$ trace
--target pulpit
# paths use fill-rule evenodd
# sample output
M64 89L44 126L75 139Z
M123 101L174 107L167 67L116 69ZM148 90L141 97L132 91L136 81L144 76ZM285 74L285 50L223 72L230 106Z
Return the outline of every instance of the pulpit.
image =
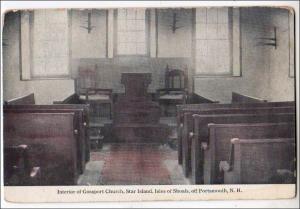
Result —
M140 142L144 143L151 142L162 142L167 139L168 131L168 126L159 123L160 111L158 103L152 101L150 96L147 92L148 85L151 83L151 73L122 73L121 82L125 87L125 94L120 96L117 101L115 105L113 128L114 138L119 142Z

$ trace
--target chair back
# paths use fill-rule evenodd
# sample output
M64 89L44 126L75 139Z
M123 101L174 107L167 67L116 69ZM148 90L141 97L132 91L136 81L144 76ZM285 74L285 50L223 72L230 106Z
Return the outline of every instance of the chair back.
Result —
M96 69L97 67L93 68L95 69L85 68L79 68L77 81L77 85L78 93L81 94L85 94L87 90L87 89L91 89L96 88L96 77L97 77L96 73Z
M168 65L167 64L165 75L165 87L168 89L185 90L187 87L187 77L185 71L178 69L170 69Z

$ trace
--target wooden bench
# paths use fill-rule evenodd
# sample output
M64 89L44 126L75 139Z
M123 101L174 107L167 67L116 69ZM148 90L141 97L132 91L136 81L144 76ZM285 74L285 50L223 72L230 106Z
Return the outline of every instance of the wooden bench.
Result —
M105 126L104 123L99 123L99 121L105 121L111 123L111 120L109 120L102 118L100 119L96 117L92 117L92 116L101 114L98 111L95 115L92 109L91 111L90 105L85 103L80 97L78 94L74 93L65 99L61 101L54 101L53 104L70 104L74 105L81 104L85 104L89 107L87 113L90 122L88 127L87 136L90 145L90 149L94 149L96 150L100 148L102 148L103 144L104 138L110 138L111 140L111 129L109 126ZM102 115L102 108L94 108L94 110L97 110L101 112Z
M259 123L247 124L243 123L241 124L208 124L208 128L209 136L207 144L202 147L204 151L204 162L203 166L204 176L204 184L220 184L224 183L223 175L219 171L219 164L221 161L225 161L229 159L231 146L230 142L232 138L245 138L249 139L270 138L286 137L291 138L295 137L295 123Z
M76 136L77 147L78 147L77 151L78 159L82 159L77 162L78 164L79 173L83 173L86 161L89 161L90 151L89 139L88 134L88 126L89 122L87 110L87 105L8 105L4 107L4 112L28 112L35 113L33 112L40 113L74 113L75 117L74 130L78 131L78 134Z
M203 142L206 143L208 142L208 124L212 123L219 124L247 123L277 123L284 122L295 123L295 113L272 113L270 114L231 114L209 115L193 115L194 119L194 130L195 130L193 138L192 136L191 151L191 176L192 182L198 184L203 182L203 157L202 148Z
M204 110L218 109L231 108L244 108L253 107L251 108L258 107L295 107L295 103L294 101L291 101L287 102L277 102L257 103L251 103L237 104L239 103L231 104L220 104L216 103L198 104L193 104L177 105L177 126L178 146L178 163L182 165L182 139L183 123L184 113L188 112Z
M241 139L235 138L231 140L232 145L231 150L231 157L229 162L222 162L220 167L223 172L224 170L224 184L269 184L292 183L296 183L296 177L294 176L295 166L295 138L257 139Z
M232 92L232 103L254 103L267 102L267 100L266 100L259 98L251 96L241 94L234 92Z
M7 186L31 186L40 185L41 183L41 170L39 166L33 167L30 162L28 158L30 154L29 152L28 154L28 146L23 144L24 145L12 146L8 146L4 148L4 185Z
M30 149L28 158L33 166L38 166L42 169L41 185L76 185L78 176L76 148L77 150L76 139L76 133L74 130L76 118L74 117L75 113L46 113L12 112L4 113L4 121L3 125L4 135L4 147L17 146L21 144L26 144Z
M191 163L191 137L193 133L194 127L194 121L192 115L195 114L209 115L214 114L261 114L270 113L268 114L277 113L282 113L293 112L295 111L295 107L270 107L238 108L233 108L227 107L229 108L224 108L208 110L204 110L198 111L200 110L187 111L184 115L184 120L181 138L182 163L185 175L188 176L191 166L190 161Z
M21 97L15 98L4 102L4 104L16 105L23 104L35 104L35 100L34 93L32 93Z

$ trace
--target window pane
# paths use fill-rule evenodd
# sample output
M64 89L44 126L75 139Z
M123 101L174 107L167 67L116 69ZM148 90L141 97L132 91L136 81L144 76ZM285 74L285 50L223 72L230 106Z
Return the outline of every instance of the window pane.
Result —
M230 46L229 33L228 12L228 8L202 8L196 10L196 73L206 75L211 75L230 74L231 70L230 63Z
M141 54L145 54L146 53L145 32L145 9L118 9L118 54L125 55Z
M69 52L68 39L68 17L67 10L38 10L34 11L33 44L33 76L41 77L54 76L65 76L69 74L68 61Z

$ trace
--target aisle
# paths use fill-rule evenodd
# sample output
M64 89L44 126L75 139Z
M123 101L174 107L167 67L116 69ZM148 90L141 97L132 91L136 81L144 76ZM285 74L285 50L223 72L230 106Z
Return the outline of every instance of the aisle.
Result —
M86 169L83 175L79 179L78 184L83 185L159 185L182 184L189 184L188 180L184 176L181 168L177 162L177 151L172 149L168 145L150 144L132 144L117 143L105 145L101 151L91 153L91 161L86 165Z

